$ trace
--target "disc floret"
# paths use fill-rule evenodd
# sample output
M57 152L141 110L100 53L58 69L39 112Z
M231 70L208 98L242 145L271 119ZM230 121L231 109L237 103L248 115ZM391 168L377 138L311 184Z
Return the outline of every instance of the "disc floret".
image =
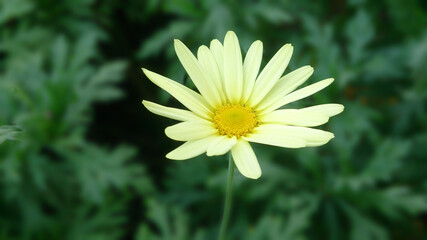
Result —
M256 115L253 109L244 105L238 104L227 104L218 108L215 113L213 117L213 122L218 131L219 135L225 135L230 137L234 136L238 138L246 135L252 132L252 131L258 124L258 120Z

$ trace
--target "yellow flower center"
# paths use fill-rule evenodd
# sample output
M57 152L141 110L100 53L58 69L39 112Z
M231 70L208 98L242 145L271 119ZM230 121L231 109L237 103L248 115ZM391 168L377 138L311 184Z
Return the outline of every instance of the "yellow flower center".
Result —
M247 134L251 133L254 127L258 125L257 117L254 111L249 107L243 106L239 104L234 105L230 104L222 106L216 110L213 118L213 122L218 130L220 135L235 136L238 138Z

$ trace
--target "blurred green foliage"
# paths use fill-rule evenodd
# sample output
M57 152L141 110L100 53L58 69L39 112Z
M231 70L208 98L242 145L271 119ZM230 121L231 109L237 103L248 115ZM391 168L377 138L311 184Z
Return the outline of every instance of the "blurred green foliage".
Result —
M0 5L0 239L112 239L157 240L215 239L218 231L223 201L227 163L223 157L208 158L204 155L185 162L174 162L165 159L164 154L179 144L164 137L163 129L174 122L149 114L140 104L142 98L161 102L171 106L180 106L176 101L149 82L138 69L143 66L191 86L173 51L173 38L179 38L194 52L214 38L222 40L227 30L235 30L240 40L243 53L257 38L264 43L264 64L285 43L293 43L295 50L288 71L309 64L316 69L308 84L329 77L337 79L334 84L316 95L292 105L298 107L330 102L343 103L347 109L323 127L337 136L328 144L318 148L284 149L254 144L264 175L254 182L236 175L234 203L228 239L292 239L369 240L380 239L427 239L427 148L427 6L424 0L366 0L302 1L158 0L97 1L93 0L1 0Z

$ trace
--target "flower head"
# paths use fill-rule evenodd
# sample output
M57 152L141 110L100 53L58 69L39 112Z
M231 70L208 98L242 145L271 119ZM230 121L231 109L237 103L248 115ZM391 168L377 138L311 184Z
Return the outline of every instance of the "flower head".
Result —
M158 86L168 92L189 110L168 107L144 100L143 104L149 111L162 116L177 120L181 122L165 129L166 134L170 139L186 142L165 156L170 159L183 160L194 157L206 152L208 156L222 155L230 151L237 167L244 176L255 179L261 177L261 170L254 152L249 142L259 143L288 148L296 148L318 146L325 144L335 136L331 132L310 128L326 123L330 117L342 112L344 108L341 104L325 104L299 109L278 109L287 104L302 99L317 92L331 84L334 79L326 79L294 91L310 77L314 69L308 65L282 76L291 58L293 47L289 44L284 45L272 58L258 75L262 58L262 41L256 41L252 44L243 61L238 40L234 32L230 31L225 36L224 45L215 39L211 41L210 47L204 46L199 47L196 58L186 46L180 40L175 40L174 46L178 57L199 92L194 91L172 80L143 68L147 77Z

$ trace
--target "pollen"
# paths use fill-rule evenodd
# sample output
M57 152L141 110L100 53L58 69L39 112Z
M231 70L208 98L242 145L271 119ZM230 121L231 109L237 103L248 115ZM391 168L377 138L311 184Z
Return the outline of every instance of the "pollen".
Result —
M238 138L246 135L252 132L252 131L258 124L258 120L256 115L252 108L243 105L237 104L228 104L218 108L215 113L213 117L213 122L218 131L219 135L226 135L230 137L236 136Z

